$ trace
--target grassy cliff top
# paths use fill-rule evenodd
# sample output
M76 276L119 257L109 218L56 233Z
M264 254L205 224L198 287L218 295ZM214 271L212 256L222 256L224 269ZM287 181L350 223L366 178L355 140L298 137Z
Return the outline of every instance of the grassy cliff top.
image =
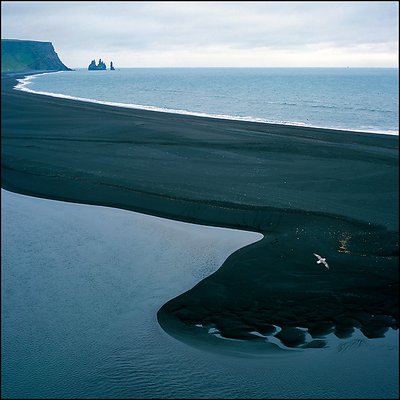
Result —
M8 39L1 39L1 72L21 72L35 70L70 70L60 60L51 42L45 42L28 40Z

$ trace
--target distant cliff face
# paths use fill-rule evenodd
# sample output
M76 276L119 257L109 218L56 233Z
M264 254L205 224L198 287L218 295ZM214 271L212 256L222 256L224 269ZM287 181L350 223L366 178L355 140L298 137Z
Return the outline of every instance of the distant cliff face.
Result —
M71 70L63 64L55 51L51 42L44 42L23 40L7 39L1 39L1 72L21 72L35 70L54 71Z

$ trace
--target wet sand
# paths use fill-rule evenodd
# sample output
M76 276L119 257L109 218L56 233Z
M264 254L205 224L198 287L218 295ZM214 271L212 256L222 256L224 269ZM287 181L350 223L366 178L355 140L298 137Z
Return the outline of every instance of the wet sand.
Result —
M303 334L294 327L305 327L316 341L314 346L323 346L323 336L333 330L338 337L348 337L356 326L368 338L381 337L389 327L398 329L398 137L205 118L112 107L44 96L12 90L15 78L2 78L2 188L20 193L59 200L116 207L189 222L256 231L265 235L264 239L231 255L220 269L187 292L165 304L158 313L158 320L166 331L181 340L190 337L199 324L217 329L223 337L252 341L262 340L249 332L255 331L269 335L276 334L273 325L283 328L277 337L287 347L300 347L305 345ZM329 270L317 264L313 252L326 257L330 266ZM209 336L205 328L204 339Z

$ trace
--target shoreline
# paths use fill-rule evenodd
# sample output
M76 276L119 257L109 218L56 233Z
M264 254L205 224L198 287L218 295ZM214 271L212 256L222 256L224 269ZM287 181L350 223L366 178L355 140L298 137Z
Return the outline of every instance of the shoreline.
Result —
M84 98L56 93L42 91L38 91L27 88L31 80L40 75L45 75L51 73L68 72L70 71L54 71L28 75L22 79L16 79L19 83L13 88L16 90L20 90L29 93L77 101L93 103L116 107L165 113L170 114L186 115L204 118L221 119L231 121L239 121L257 123L272 125L308 128L322 130L339 131L356 133L380 135L399 136L399 131L369 131L354 129L341 129L329 127L310 125L302 123L286 122L278 122L270 121L264 118L252 117L245 117L217 114L213 115L213 114L175 109L164 108L156 106L148 106L137 104L115 102Z
M251 341L223 340L212 333L205 339L195 334L176 340L160 328L155 315L159 307L172 296L188 288L219 267L227 255L254 240L260 235L173 222L122 210L53 201L19 195L2 190L2 224L4 244L2 255L2 291L7 293L2 304L4 328L2 339L2 392L6 398L106 397L111 398L143 397L160 398L168 390L169 397L222 398L275 398L282 395L282 388L291 382L290 397L320 397L320 387L329 388L330 397L391 398L398 394L398 332L390 329L382 339L368 340L357 329L352 338L341 340L330 334L325 349L278 348L279 344ZM188 386L188 376L195 377ZM242 381L250 381L245 387Z
M398 137L331 130L226 120L121 108L39 95L14 90L10 79L2 88L2 186L8 190L45 198L121 208L184 221L261 232L264 239L231 255L217 272L200 282L192 289L165 304L158 313L158 320L168 333L190 334L191 326L198 324L216 324L225 337L249 339L248 333L253 330L270 329L270 324L289 327L304 326L315 336L334 330L339 335L345 336L358 326L367 338L381 337L388 328L398 329L398 182ZM297 332L289 329L283 339L295 347L304 343ZM329 272L316 265L314 251L326 257L332 266Z
M209 124L212 128L214 120L216 129L227 129L244 132L249 140L254 140L254 145L280 138L284 140L293 141L293 145L299 145L303 147L308 144L315 145L328 146L328 150L339 150L336 145L342 142L350 151L357 146L362 146L368 155L379 160L381 151L387 152L389 164L396 163L398 159L399 140L397 135L379 135L380 141L376 142L377 136L368 133L311 127L306 127L220 119L136 109L127 109L95 103L89 103L14 90L14 81L27 74L33 74L35 71L18 74L2 74L2 97L11 95L13 103L18 104L18 99L41 102L40 106L57 105L58 111L63 107L77 113L81 109L90 114L101 112L106 112L111 117L117 117L137 118L140 122L132 124L134 129L143 125L167 121L172 125L196 124L202 130L206 130ZM161 197L167 201L196 202L200 208L203 203L210 204L214 207L228 209L237 209L245 212L260 208L260 204L251 204L246 201L236 201L224 198L222 201L197 199L190 197L181 196L136 189L125 187L125 189L132 190L138 195L160 198ZM307 214L328 215L333 218L345 218L360 222L365 221L364 217L354 217L341 212L329 212L324 206L320 211L302 207L296 208L289 201L285 207L280 207L286 212L306 212ZM228 132L232 135L232 141L242 138L234 132ZM262 204L261 208L274 210L275 206ZM381 218L376 218L372 224L382 224ZM94 143L100 141L107 144L107 140L94 138ZM52 73L61 71L36 71L40 73ZM121 204L110 203L109 205L124 208ZM162 210L160 216L168 217L168 213ZM396 223L388 224L397 229L400 224ZM184 220L190 222L192 217L185 216ZM4 135L5 139L13 140L11 136ZM70 141L81 140L71 136ZM7 162L1 166L8 170ZM26 194L36 195L26 189ZM240 224L241 229L249 223ZM321 160L326 157L326 154L321 154ZM198 142L201 146L204 140L200 139ZM194 218L194 223L200 223L198 219ZM393 211L398 214L397 206ZM23 137L15 137L15 140L19 140ZM70 198L66 197L67 201L74 201ZM145 208L139 211L146 213ZM383 225L387 225L387 221L383 221ZM233 227L231 223L225 227ZM395 187L398 192L397 181ZM115 183L111 186L119 187ZM264 138L260 135L269 135ZM349 156L344 153L345 159ZM244 145L249 143L244 140ZM166 140L165 145L170 145ZM374 150L375 145L379 150ZM12 184L8 189L12 190ZM196 141L192 144L197 145Z

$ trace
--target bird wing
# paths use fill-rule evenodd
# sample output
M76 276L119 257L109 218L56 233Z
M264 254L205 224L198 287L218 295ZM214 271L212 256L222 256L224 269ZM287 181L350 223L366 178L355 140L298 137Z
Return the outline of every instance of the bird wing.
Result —
M323 261L323 263L328 270L329 268L329 266L327 262L325 261Z
M319 260L323 258L319 255L315 253L313 253L318 259Z

